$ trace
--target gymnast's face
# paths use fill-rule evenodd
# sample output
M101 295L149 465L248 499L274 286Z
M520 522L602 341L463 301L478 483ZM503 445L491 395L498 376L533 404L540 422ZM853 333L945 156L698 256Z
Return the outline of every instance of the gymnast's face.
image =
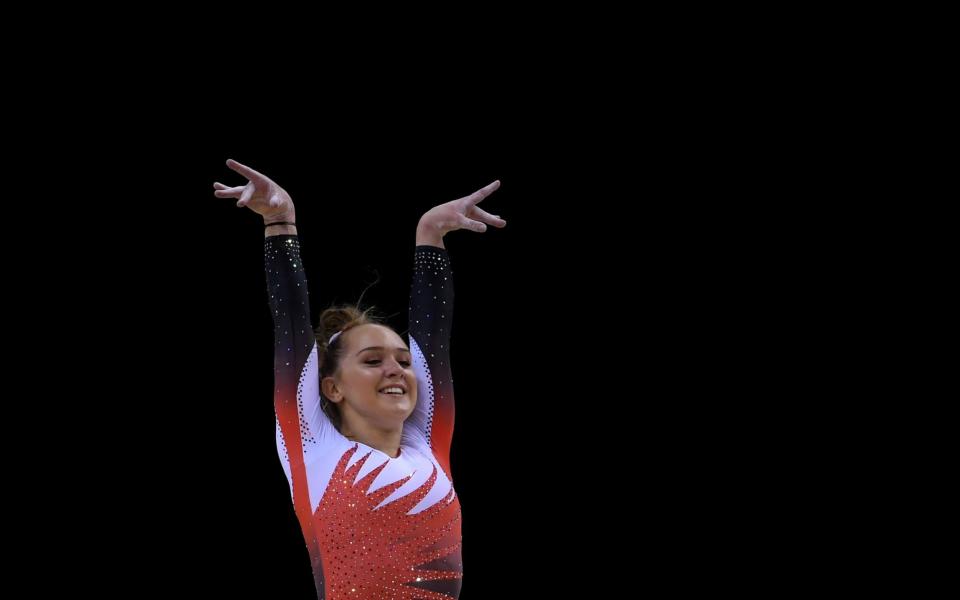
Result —
M333 376L324 378L322 383L325 396L339 406L345 424L353 423L358 418L377 428L392 429L402 426L404 420L413 412L417 399L416 377L412 367L411 353L399 335L388 327L370 324L353 327L342 334L345 351L337 372Z

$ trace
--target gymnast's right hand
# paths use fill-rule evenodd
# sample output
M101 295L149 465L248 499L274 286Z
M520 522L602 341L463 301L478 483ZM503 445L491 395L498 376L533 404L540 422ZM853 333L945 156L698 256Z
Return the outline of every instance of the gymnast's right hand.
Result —
M295 212L292 200L288 193L273 181L255 170L233 160L229 159L226 164L230 169L240 174L248 180L245 185L231 187L218 182L213 183L215 189L214 196L221 198L238 198L237 207L247 207L263 217L265 221L284 221L295 222Z

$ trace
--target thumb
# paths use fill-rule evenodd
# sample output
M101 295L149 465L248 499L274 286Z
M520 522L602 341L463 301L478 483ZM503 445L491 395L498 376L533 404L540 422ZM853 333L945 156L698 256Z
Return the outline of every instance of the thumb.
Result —
M252 184L248 184L242 192L241 197L237 203L237 207L243 207L247 205L252 196L254 191L254 187Z

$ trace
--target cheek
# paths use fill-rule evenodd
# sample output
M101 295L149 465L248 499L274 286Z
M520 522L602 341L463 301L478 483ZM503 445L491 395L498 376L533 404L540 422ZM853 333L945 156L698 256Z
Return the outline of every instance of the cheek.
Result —
M375 388L379 380L374 374L369 372L360 371L353 374L349 381L349 385L355 394L368 394L372 388ZM375 389L372 392L375 393Z
M365 385L369 384L369 382L378 380L381 378L379 372L374 369L368 369L359 370L354 380Z

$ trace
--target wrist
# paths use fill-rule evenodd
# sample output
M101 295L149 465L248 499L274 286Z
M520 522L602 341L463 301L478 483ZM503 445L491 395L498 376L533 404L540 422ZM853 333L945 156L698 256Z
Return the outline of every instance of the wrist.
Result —
M278 222L274 224L266 224L264 228L264 237L268 237L284 235L297 235L298 233L295 224L288 222Z
M267 237L283 235L297 235L296 222L294 213L285 213L281 214L273 215L263 217L264 223L264 236Z
M441 248L445 248L442 241L444 233L440 228L434 225L425 224L422 222L418 224L416 232L416 245L427 245Z
M291 223L296 223L296 217L293 211L267 215L263 215L263 220L265 227L272 223L284 222Z

